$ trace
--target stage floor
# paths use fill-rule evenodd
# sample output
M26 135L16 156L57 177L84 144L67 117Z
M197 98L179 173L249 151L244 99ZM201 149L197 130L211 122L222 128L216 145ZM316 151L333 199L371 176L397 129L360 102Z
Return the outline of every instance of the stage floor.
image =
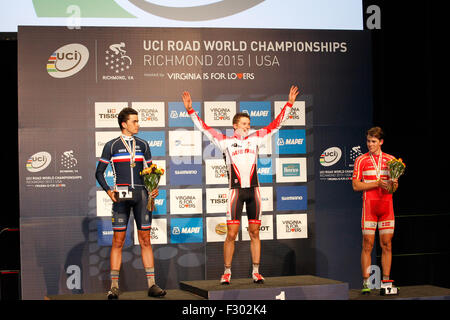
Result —
M167 296L160 298L147 297L147 291L130 291L121 293L120 300L157 300L161 301L180 300L302 300L393 300L397 299L408 300L450 300L450 289L428 285L409 286L401 287L398 295L391 295L381 296L379 290L374 290L368 295L363 295L359 289L349 289L348 284L343 282L309 275L302 276L268 277L264 284L254 284L250 278L238 279L232 279L231 285L221 285L218 280L209 280L187 281L180 282L180 289L167 290ZM107 300L105 291L101 293L69 294L46 296L44 300Z
M408 300L450 300L450 289L428 285L419 285L417 286L410 286L400 287L399 294L397 295L389 295L381 296L379 290L372 290L369 295L363 295L360 290L353 289L349 291L349 300L393 300L397 299Z

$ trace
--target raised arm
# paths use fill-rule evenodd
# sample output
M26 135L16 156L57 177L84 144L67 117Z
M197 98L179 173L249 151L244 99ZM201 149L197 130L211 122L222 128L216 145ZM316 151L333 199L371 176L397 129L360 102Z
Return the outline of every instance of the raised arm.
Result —
M192 100L189 92L184 91L182 95L182 99L185 107L193 122L196 127L208 137L210 141L214 143L219 149L224 150L223 143L227 137L216 130L208 126L198 115L195 111L192 106Z
M255 134L262 138L267 135L271 135L275 133L281 127L283 122L288 118L289 114L298 94L299 94L299 90L297 86L292 85L289 92L288 101L283 108L276 118L267 126L255 132Z

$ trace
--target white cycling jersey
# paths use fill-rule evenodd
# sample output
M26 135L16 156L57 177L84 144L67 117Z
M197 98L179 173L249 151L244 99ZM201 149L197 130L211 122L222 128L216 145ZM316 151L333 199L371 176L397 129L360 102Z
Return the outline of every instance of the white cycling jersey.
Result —
M233 136L227 136L208 126L204 122L193 109L188 112L195 126L201 131L221 150L225 157L228 170L229 184L229 188L247 188L259 186L257 174L257 167L258 151L261 144L266 140L268 135L270 136L277 132L289 115L292 105L288 101L285 105L278 116L267 126L253 132L247 136L243 137L235 132Z

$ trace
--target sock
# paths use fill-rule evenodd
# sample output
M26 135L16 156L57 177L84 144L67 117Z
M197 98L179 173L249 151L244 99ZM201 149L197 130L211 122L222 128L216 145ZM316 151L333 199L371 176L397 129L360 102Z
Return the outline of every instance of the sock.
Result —
M387 275L383 275L383 280L389 280L389 275L385 276Z
M363 281L363 285L367 285L368 286L369 285L369 281L368 278L364 278Z
M111 284L111 288L114 287L119 288L119 276L120 270L111 270L110 273Z
M253 263L253 269L252 273L259 273L259 263L256 263L258 264Z
M225 269L224 274L229 274L227 273L231 274L231 266L225 266Z
M149 288L155 284L155 279L154 268L145 268L146 276Z

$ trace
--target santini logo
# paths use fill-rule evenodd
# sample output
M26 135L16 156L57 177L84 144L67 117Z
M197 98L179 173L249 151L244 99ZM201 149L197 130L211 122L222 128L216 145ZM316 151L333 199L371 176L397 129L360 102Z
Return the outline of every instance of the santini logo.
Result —
M89 51L84 45L80 44L68 44L56 50L49 58L47 64L47 71L49 75L55 78L66 78L71 76L79 72L87 64L89 57Z
M320 157L320 161L321 165L326 167L331 166L337 163L340 159L342 155L342 152L340 148L336 147L332 147L325 150Z

